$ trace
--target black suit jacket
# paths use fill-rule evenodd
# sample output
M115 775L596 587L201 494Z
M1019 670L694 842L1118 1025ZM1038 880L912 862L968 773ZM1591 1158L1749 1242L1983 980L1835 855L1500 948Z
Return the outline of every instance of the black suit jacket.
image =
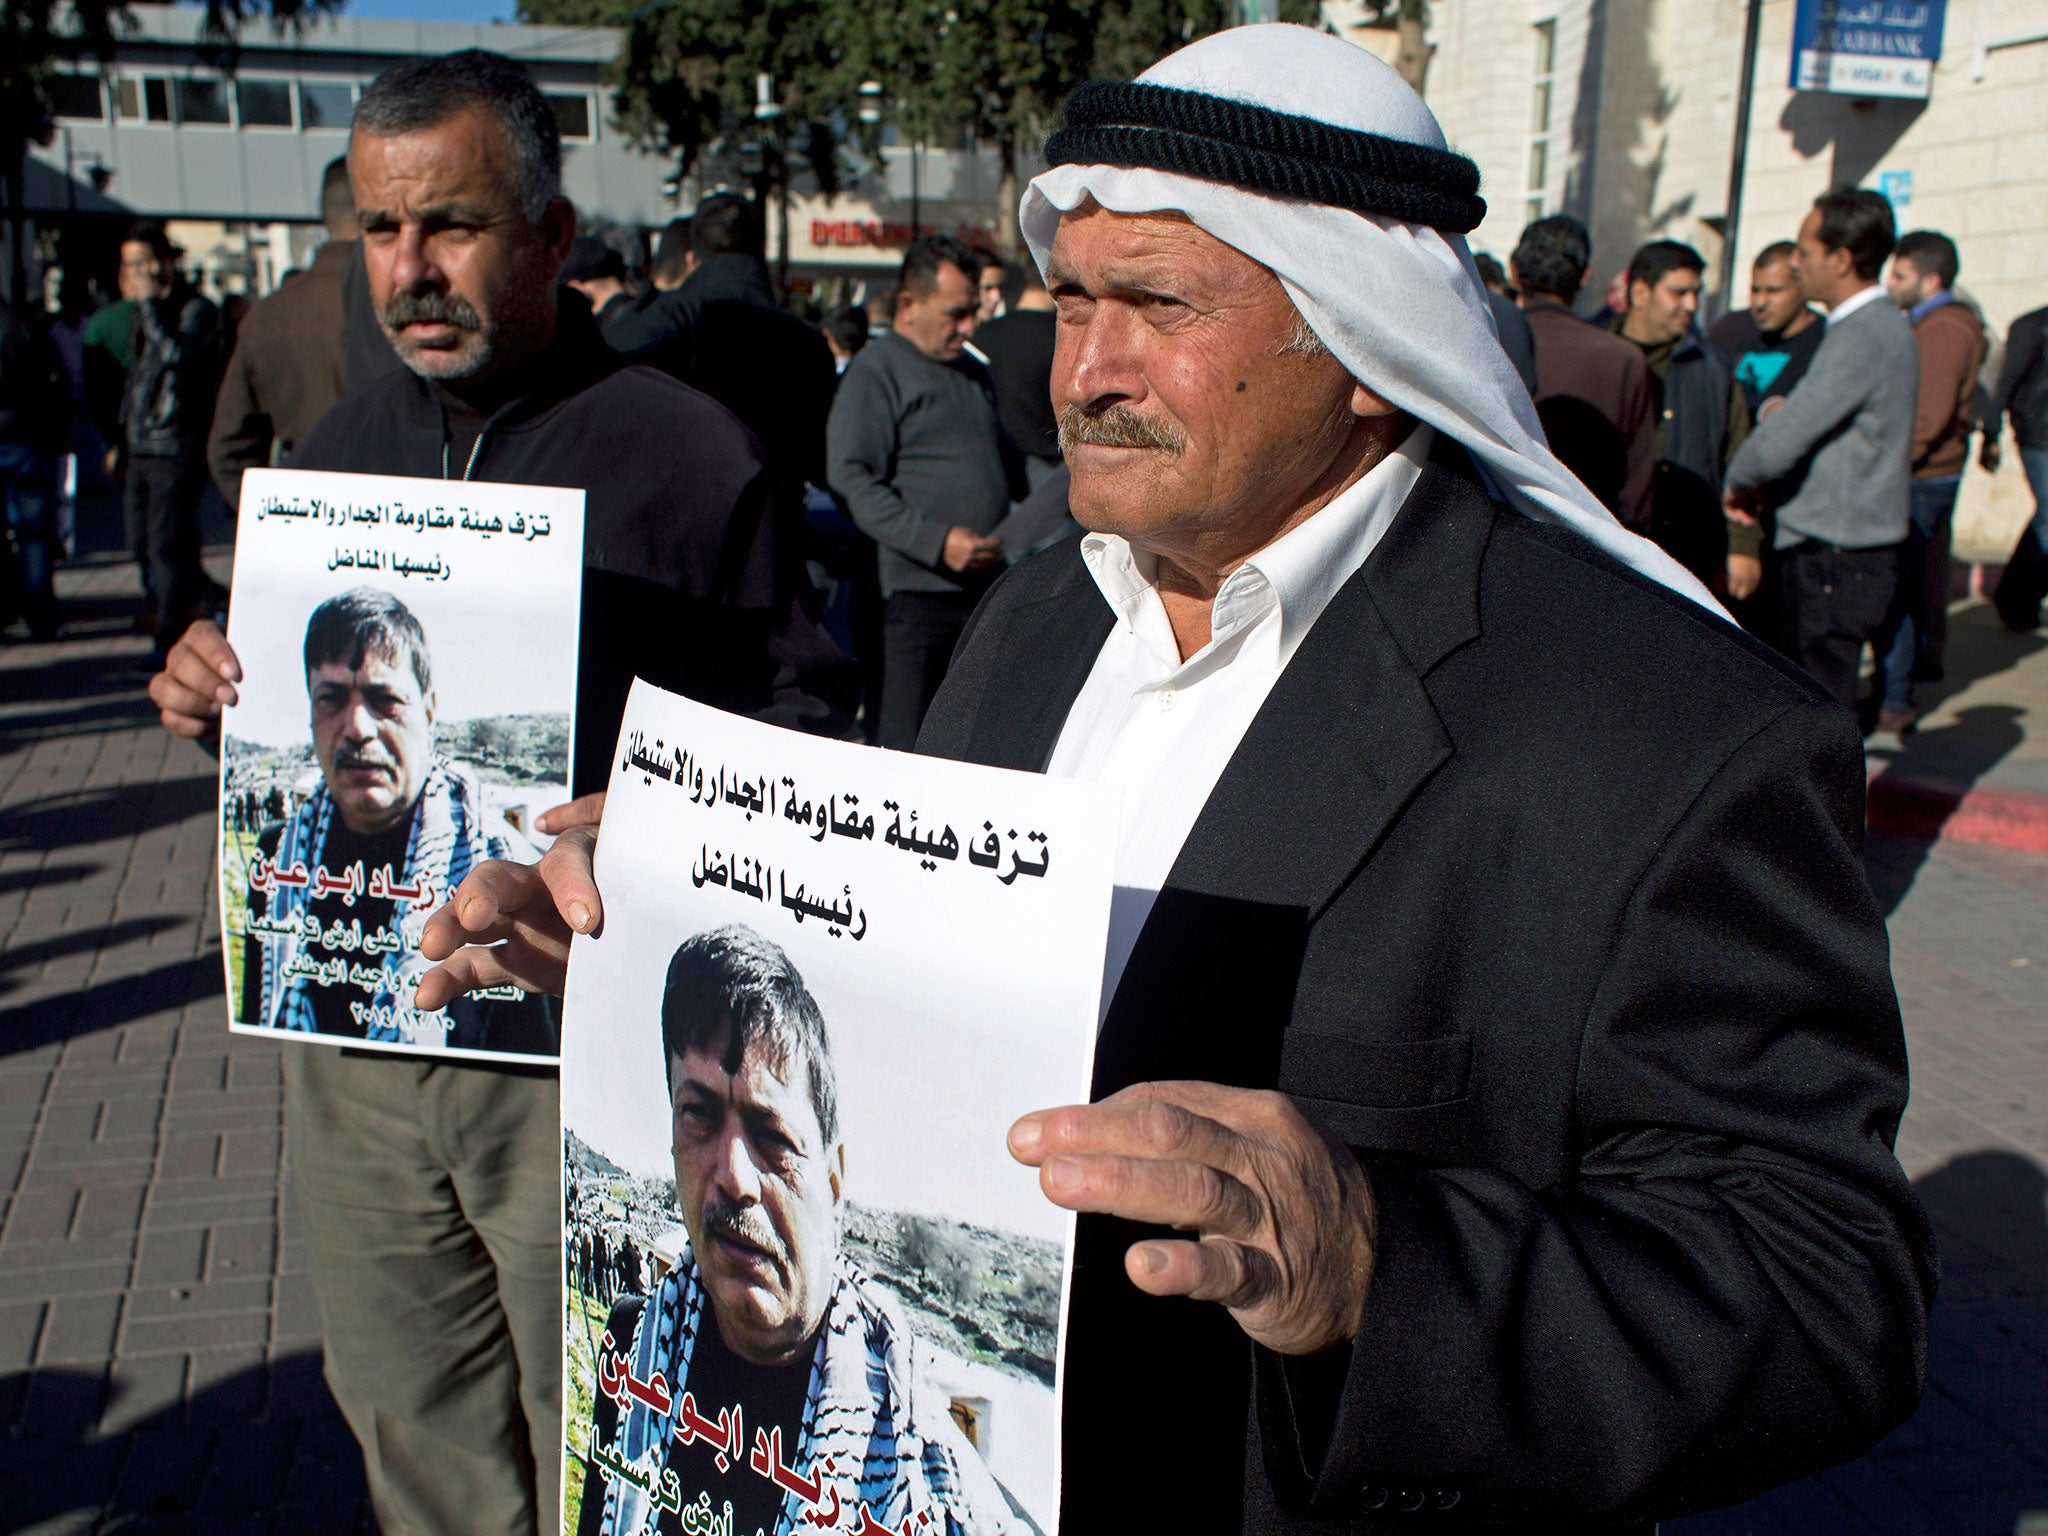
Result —
M1862 1450L1910 1411L1922 1382L1934 1260L1923 1219L1891 1149L1907 1083L1884 926L1860 867L1863 756L1852 720L1801 676L1722 621L1485 494L1461 448L1443 446L1374 553L1308 633L1207 800L1131 956L1099 1041L1094 1094L1176 1077L1279 1088L1359 1155L1378 1200L1376 1269L1354 1344L1299 1362L1255 1351L1221 1307L1143 1297L1123 1277L1122 1254L1142 1228L1081 1217L1066 1362L1063 1530L1296 1531L1506 1522L1518 1528L1641 1529L1652 1519L1730 1502ZM978 609L924 727L920 751L1041 771L1113 620L1072 541L1015 568Z

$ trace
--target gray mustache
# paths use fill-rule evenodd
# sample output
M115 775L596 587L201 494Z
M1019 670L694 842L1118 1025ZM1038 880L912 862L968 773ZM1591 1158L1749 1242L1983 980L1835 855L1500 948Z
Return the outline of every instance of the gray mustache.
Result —
M394 330L416 323L448 324L467 331L480 331L481 321L474 308L458 295L442 293L414 293L402 291L394 294L385 307L382 319L386 328Z
M381 751L343 747L337 749L335 756L336 769L351 769L366 768L395 770L397 765L393 759Z
M705 1203L703 1220L709 1236L736 1238L763 1250L782 1268L788 1269L788 1256L781 1239L760 1207L754 1205L736 1206L714 1197Z
M1094 413L1070 404L1060 410L1058 420L1060 445L1063 452L1077 445L1156 449L1178 458L1186 449L1185 435L1168 421L1151 419L1122 404L1112 404Z

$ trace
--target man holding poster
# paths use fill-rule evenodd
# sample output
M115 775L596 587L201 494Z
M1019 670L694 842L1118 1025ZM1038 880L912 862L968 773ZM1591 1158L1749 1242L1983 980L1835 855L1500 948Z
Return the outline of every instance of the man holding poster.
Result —
M982 1458L963 1441L924 1363L926 1348L884 1288L858 1271L842 1252L839 1227L847 1168L830 1040L819 1007L784 951L749 928L732 924L688 938L671 957L659 1024L673 1119L675 1187L690 1245L651 1296L622 1298L606 1322L578 1530L584 1536L680 1532L679 1509L730 1510L734 1532L801 1530L811 1512L865 1503L894 1530L920 1511L945 1512L959 1536L1020 1530ZM657 1487L631 1475L653 1447ZM750 1424L774 1451L742 1456Z
M351 128L349 162L371 296L386 337L404 365L348 395L294 449L292 470L437 480L451 503L473 491L591 490L581 537L552 563L582 594L573 665L579 761L572 784L602 785L613 735L635 673L731 709L759 708L772 685L776 554L762 457L747 431L717 403L649 369L628 366L605 347L581 298L557 289L577 215L560 191L561 140L552 109L524 66L476 50L397 63L362 89ZM327 1380L361 1447L377 1519L387 1531L523 1536L556 1519L560 1478L559 1098L554 1070L305 1047L285 1053L286 1132L324 1340ZM240 657L213 624L187 630L149 689L168 729L188 737L214 734L224 707L261 688L278 697L305 685L297 635ZM522 599L499 594L498 604L516 624ZM381 526L376 554L388 554L397 535Z
M1859 865L1864 765L1854 721L1802 675L1737 632L1683 568L1615 523L1545 447L1527 395L1498 346L1464 236L1484 216L1475 171L1393 70L1337 37L1271 24L1215 33L1128 81L1077 90L1021 217L1061 315L1052 385L1082 538L1013 567L976 611L920 738L920 752L1126 791L1092 1098L986 1125L1079 1222L1064 1358L1061 1524L1072 1531L1331 1532L1418 1526L1642 1534L1860 1453L1910 1412L1921 1386L1935 1268L1924 1217L1892 1150L1907 1074L1882 918ZM581 832L534 869L486 864L428 924L426 997L506 979L557 989L569 937L630 920L600 903ZM938 997L963 1019L982 1001L963 992Z

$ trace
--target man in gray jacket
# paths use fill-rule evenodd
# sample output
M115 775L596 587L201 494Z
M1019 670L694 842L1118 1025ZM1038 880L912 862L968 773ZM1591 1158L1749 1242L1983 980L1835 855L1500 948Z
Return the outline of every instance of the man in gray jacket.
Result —
M1730 518L1749 523L1783 483L1804 472L1796 490L1777 507L1774 549L1781 568L1779 647L1849 708L1855 710L1861 649L1881 629L1896 587L1898 555L1909 517L1909 472L1918 384L1918 354L1910 326L1877 280L1895 239L1888 201L1872 191L1838 188L1818 197L1801 227L1792 262L1794 276L1808 300L1828 310L1825 336L1806 374L1780 409L1761 421L1729 465L1723 485Z
M877 337L847 365L827 426L828 480L862 531L877 542L884 620L879 745L909 751L974 603L1000 570L1001 542L988 536L1024 487L1021 455L1000 426L988 371L963 353L977 320L979 257L960 242L939 235L916 242L905 255L892 330Z

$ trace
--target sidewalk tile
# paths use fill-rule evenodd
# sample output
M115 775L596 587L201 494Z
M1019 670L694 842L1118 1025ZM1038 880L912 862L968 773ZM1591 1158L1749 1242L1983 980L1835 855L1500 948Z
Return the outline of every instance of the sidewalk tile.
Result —
M120 1321L122 1295L118 1294L60 1295L53 1301L43 1329L39 1351L39 1364L103 1363L113 1357L115 1334Z

